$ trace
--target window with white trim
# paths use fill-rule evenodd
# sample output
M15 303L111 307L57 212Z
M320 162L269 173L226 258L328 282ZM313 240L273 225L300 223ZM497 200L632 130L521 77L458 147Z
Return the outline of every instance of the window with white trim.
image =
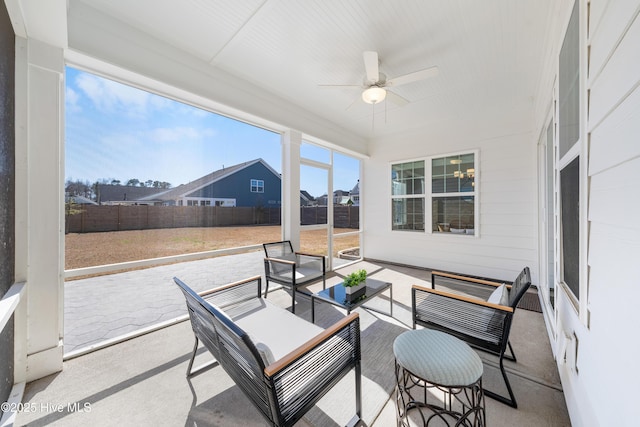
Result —
M405 163L393 164L391 169L392 187L391 191L392 195L392 230L421 231L425 231L425 160L407 162Z
M580 239L581 166L580 154L582 149L580 108L582 102L580 94L580 82L582 77L580 73L580 26L579 1L575 1L559 56L558 107L558 139L557 143L558 155L559 186L558 197L559 210L560 248L557 255L560 261L560 281L564 283L577 303L580 299L580 248L582 243Z
M252 179L250 181L251 192L256 193L264 193L264 180Z
M475 153L462 154L435 158L431 159L432 203L432 231L439 233L449 233L475 235Z
M391 164L391 194L392 230L417 231L423 232L427 230L426 224L430 223L431 233L446 233L470 235L476 235L476 208L477 200L475 180L477 165L477 153L470 152ZM430 174L431 186L427 189L426 179ZM427 210L428 202L431 202L431 211Z

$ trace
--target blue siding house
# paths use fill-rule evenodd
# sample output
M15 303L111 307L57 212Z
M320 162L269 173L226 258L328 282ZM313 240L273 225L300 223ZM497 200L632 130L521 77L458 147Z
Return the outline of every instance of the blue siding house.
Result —
M251 161L221 169L191 182L154 195L141 200L156 204L187 206L197 206L280 207L281 203L281 176L261 158Z

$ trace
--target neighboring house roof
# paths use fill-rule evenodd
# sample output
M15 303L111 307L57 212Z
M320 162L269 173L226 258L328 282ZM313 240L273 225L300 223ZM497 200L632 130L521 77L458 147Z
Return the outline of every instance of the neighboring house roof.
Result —
M260 162L269 170L280 179L282 177L275 170L262 159L259 158L254 160L247 162L220 169L193 181L187 184L183 184L174 188L158 193L158 192L140 200L158 199L163 201L176 200L186 195L223 179L239 171Z
M161 191L166 191L157 188L120 185L102 184L97 184L97 199L100 203L111 202L131 201L140 200L146 197L154 195Z
M65 203L69 203L70 202L72 203L85 205L86 204L93 205L97 205L97 203L96 202L85 197L83 196L75 195L73 196L66 196L65 199Z
M352 195L359 195L359 180L349 193Z
M313 201L316 199L305 190L301 190L301 196L304 200L309 201Z

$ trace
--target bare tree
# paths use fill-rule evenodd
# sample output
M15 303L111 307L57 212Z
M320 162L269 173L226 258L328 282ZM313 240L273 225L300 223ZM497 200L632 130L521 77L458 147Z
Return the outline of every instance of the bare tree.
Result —
M70 196L80 196L88 198L92 198L94 194L93 189L89 181L84 181L78 180L68 179L65 184L65 193Z

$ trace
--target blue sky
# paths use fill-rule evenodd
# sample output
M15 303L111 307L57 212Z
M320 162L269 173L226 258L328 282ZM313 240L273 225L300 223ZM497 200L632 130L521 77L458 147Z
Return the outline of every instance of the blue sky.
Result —
M166 181L175 186L191 181L218 169L258 158L262 158L278 172L282 172L281 161L280 134L275 133L218 115L69 67L66 68L66 125L65 179L93 182L104 179L119 179L123 184L130 179ZM350 190L358 180L358 161L348 156L336 155L334 159L334 189ZM322 175L302 170L301 187L316 197L327 192ZM313 156L323 156L320 150L305 150Z

